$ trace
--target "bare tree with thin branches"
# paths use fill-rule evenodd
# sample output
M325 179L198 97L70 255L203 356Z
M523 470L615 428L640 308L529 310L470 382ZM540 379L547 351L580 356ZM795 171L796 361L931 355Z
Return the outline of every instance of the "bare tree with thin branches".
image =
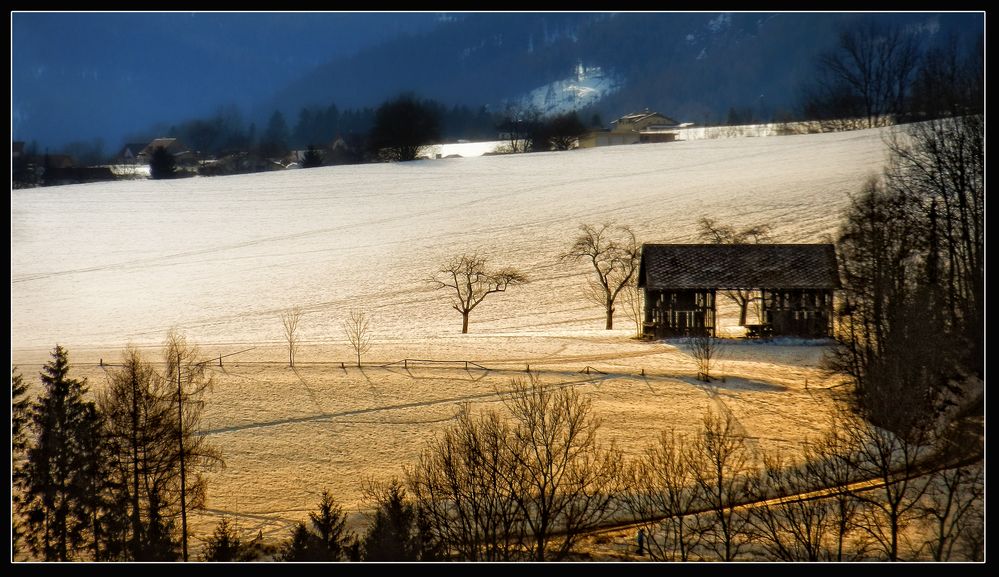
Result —
M595 436L600 422L592 416L590 403L571 387L544 386L533 372L529 381L513 380L512 389L503 399L508 415L490 409L473 418L465 406L458 416L457 422L428 444L415 467L407 472L407 480L419 507L428 515L430 536L461 560L511 561L516 560L544 561L564 559L582 535L598 526L616 511L617 495L621 493L621 453L613 447L600 447Z
M697 378L704 382L709 382L713 379L709 373L720 355L722 348L721 340L706 334L702 334L687 338L687 344L691 354L695 360L698 369Z
M703 217L698 220L699 237L702 241L717 244L743 244L750 243L757 244L770 242L771 225L767 224L758 224L738 230L729 225L723 225L708 217ZM747 325L747 314L749 306L753 298L753 291L745 289L723 290L722 294L740 306L739 326Z
M761 475L754 477L752 482L753 498L757 503L751 510L750 521L755 530L755 540L772 558L783 561L831 561L832 553L826 546L837 527L836 503L832 500L802 497L801 495L817 488L816 480L808 466L803 462L791 462L778 452L763 455L763 470Z
M580 396L575 388L545 386L533 372L528 380L512 380L513 391L504 401L517 424L507 439L519 476L513 493L526 522L526 537L524 545L532 561L563 560L581 536L607 519L615 512L617 504L614 496L621 491L622 455L613 445L605 449L598 444L596 435L601 421L592 415L591 401Z
M878 480L879 484L873 489L857 488L851 494L864 504L858 524L859 528L870 536L888 560L896 562L914 551L906 539L905 528L914 520L921 517L919 503L929 487L929 477L917 475L924 460L930 453L930 433L926 428L916 427L910 429L907 436L898 435L874 425L859 417L843 419L850 444L855 452L840 456L846 463L866 479Z
M920 57L920 51L917 38L912 32L898 27L885 27L872 23L840 29L838 48L819 56L820 93L831 102L849 103L841 112L866 119L868 128L888 124L904 111Z
M415 466L406 470L407 482L427 523L426 532L430 540L441 544L447 557L454 557L463 561L510 561L518 559L524 534L524 521L512 488L519 477L515 460L510 458L505 440L512 434L510 424L494 410L473 416L467 404L462 406L453 425L431 440L420 455Z
M527 283L528 279L526 275L516 269L509 267L493 270L487 269L487 259L474 253L456 256L444 263L428 281L437 289L449 289L454 292L450 295L452 307L462 315L462 334L468 333L468 315L490 294L504 292L510 287Z
M285 333L285 337L288 344L289 358L289 366L294 368L294 364L295 354L298 348L298 338L297 331L300 320L303 313L300 307L296 306L281 313L281 318Z
M586 224L580 226L580 233L569 250L560 256L560 260L587 261L594 267L595 278L591 277L588 293L588 297L605 308L606 314L605 330L613 329L613 317L616 299L637 273L640 256L640 247L631 228L623 225L604 224L599 227Z
M662 431L656 443L646 447L645 452L628 468L627 475L629 490L624 493L624 500L629 510L642 525L645 531L648 552L652 561L688 561L702 538L701 516L695 513L703 498L696 482L696 472L703 468L696 462L691 441L685 436L670 429Z
M703 417L704 426L700 442L695 444L695 461L702 466L697 475L696 481L701 491L704 507L711 522L706 532L706 543L722 561L734 561L750 538L749 513L738 506L750 499L752 480L756 472L753 466L752 454L732 413L726 410L722 416L709 410Z
M643 290L637 284L637 275L635 275L624 288L622 295L625 307L625 312L628 318L635 323L636 338L641 338L644 320L643 297Z
M983 552L979 545L984 535L984 504L985 494L983 461L973 465L942 470L934 473L920 509L932 528L931 534L924 545L934 561L948 561L955 559L970 561L981 561Z
M833 542L835 550L830 550L827 555L829 561L853 561L862 560L870 547L870 540L859 530L858 521L862 504L852 493L849 488L851 484L859 479L858 471L851 466L849 458L844 457L854 451L850 437L843 424L843 415L837 414L833 418L828 431L817 440L804 443L803 458L809 477L820 487L828 487L830 495L829 499L833 514Z
M361 355L369 351L371 344L371 334L369 328L369 319L366 313L362 311L352 310L349 314L349 318L342 323L342 329L356 355L357 362L357 366L361 368Z

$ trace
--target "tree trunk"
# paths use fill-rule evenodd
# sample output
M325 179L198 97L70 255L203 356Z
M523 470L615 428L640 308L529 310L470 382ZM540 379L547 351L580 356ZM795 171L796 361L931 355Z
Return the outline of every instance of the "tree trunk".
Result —
M468 331L468 323L469 311L468 313L467 311L462 313L463 317L462 330L462 334L466 334Z
M614 310L612 301L606 304L606 323L605 330L613 330L613 316Z
M747 312L749 300L745 298L740 298L740 309L739 326L746 326L747 316Z
M188 555L186 501L186 481L185 458L184 436L183 423L183 390L181 380L181 360L180 351L178 348L177 353L177 364L178 408L178 440L180 464L180 491L182 527L181 528L182 556L184 563L189 560Z

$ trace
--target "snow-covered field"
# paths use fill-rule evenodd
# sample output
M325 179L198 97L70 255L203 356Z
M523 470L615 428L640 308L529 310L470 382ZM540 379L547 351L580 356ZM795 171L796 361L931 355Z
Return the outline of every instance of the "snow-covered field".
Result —
M105 384L99 361L114 362L127 342L141 346L154 358L170 326L180 328L208 357L249 350L224 359L206 408L205 425L224 451L227 468L211 476L208 511L191 524L197 535L206 535L223 512L238 513L241 528L283 539L290 524L304 518L326 486L352 511L360 509L362 481L400 476L428 438L449 422L458 403L498 407L498 393L529 364L547 383L573 383L593 399L605 436L633 455L665 425L694 431L705 408L722 404L730 409L760 449L794 450L801 439L815 433L840 392L838 380L817 369L825 347L809 343L762 344L731 340L716 370L727 378L708 387L694 380L694 364L681 344L633 341L634 326L619 309L614 331L603 331L603 312L584 297L588 268L557 261L582 223L628 223L643 242L696 242L696 221L704 215L735 226L770 222L776 242L821 242L835 232L848 197L883 166L887 153L879 130L778 137L705 140L529 154L338 167L171 181L132 181L11 190L11 358L31 382L56 342L68 348L76 374L88 377L95 391ZM533 283L487 299L471 314L470 335L460 335L460 316L424 281L444 259L465 251L480 251L496 266L514 265L528 272ZM349 367L352 355L339 326L352 308L371 314L374 344L363 370ZM304 308L297 372L287 368L280 311L293 305ZM475 361L488 370L460 365L376 366L406 358ZM734 326L738 317L730 308L721 323Z

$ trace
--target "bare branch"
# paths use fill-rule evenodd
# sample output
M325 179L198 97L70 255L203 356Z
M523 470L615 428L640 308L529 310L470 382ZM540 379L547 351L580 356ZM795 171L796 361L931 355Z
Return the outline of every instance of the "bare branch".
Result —
M282 312L281 318L289 351L289 366L294 368L294 359L298 346L297 328L300 320L303 313L300 307L297 306Z
M603 298L597 302L606 308L606 329L613 329L613 315L618 294L628 285L637 272L640 255L640 248L633 232L628 226L617 226L607 223L597 227L587 224L580 225L580 233L568 251L560 255L559 261L573 260L589 262L593 267L595 275L589 288L590 297Z
M463 320L462 333L467 333L469 314L487 295L506 291L510 287L527 283L529 280L525 274L511 267L507 267L493 271L487 268L485 258L474 253L455 256L443 264L427 281L437 289L449 289L452 308L462 314Z
M357 366L361 368L361 355L370 350L371 340L371 335L369 329L369 319L365 312L352 310L349 314L349 319L344 321L342 324L343 331L347 338L356 355L357 361Z

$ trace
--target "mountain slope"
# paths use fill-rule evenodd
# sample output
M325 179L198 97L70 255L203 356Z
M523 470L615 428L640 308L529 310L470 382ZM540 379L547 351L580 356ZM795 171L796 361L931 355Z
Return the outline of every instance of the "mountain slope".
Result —
M621 85L592 108L607 118L649 107L681 120L694 122L723 121L730 108L750 109L756 118L765 119L796 106L800 88L814 72L816 56L834 47L838 32L869 20L906 27L934 43L953 33L969 37L984 29L981 15L914 13L877 14L755 13L573 13L475 14L459 16L423 33L401 37L350 57L332 60L280 90L262 109L280 108L292 112L305 105L336 103L340 108L373 106L401 91L409 90L447 104L488 105L494 110L558 81L573 77L578 67L598 67Z

